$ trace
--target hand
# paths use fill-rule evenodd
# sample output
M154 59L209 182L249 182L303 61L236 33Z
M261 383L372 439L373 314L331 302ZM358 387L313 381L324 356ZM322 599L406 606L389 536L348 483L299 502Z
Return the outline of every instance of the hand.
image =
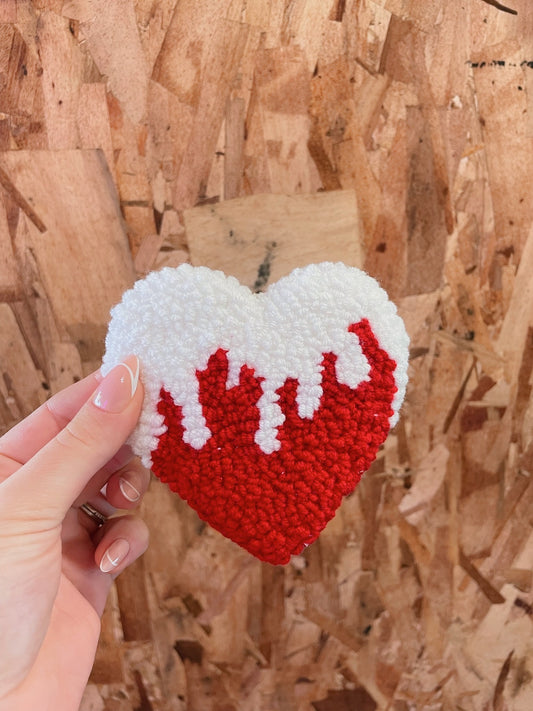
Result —
M125 443L139 418L143 397L137 357L131 357L110 372L104 380L97 372L57 394L0 439L0 710L48 709L74 711L78 708L93 663L100 630L100 617L114 577L144 552L148 541L147 528L142 521L128 515L109 520L100 528L78 507L86 501L109 517L117 508L132 509L138 504L149 484L149 472L142 468Z

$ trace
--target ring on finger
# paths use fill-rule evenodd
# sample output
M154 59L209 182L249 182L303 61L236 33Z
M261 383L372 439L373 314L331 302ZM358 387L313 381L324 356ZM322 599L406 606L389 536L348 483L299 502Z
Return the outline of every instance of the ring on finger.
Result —
M79 510L86 514L97 526L99 528L105 524L107 520L106 516L95 508L89 503L85 503L79 506Z

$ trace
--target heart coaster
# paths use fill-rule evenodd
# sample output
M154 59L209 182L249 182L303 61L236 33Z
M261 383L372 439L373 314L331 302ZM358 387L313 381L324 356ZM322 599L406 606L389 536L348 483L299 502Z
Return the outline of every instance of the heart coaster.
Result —
M102 371L104 375L131 353L140 357L145 399L139 423L130 440L133 450L156 475L194 508L203 520L260 559L275 564L283 564L317 538L346 495L352 492L396 421L406 390L409 340L396 308L375 280L356 268L326 262L298 269L269 287L265 293L256 294L221 272L188 265L153 273L135 285L112 311Z

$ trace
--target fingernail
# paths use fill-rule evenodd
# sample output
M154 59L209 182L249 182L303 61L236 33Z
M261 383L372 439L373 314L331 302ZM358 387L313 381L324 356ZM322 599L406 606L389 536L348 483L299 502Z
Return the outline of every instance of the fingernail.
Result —
M141 495L140 493L131 482L126 479L122 477L119 480L119 486L121 491L123 495L127 500L131 502L135 502L139 500Z
M116 569L126 557L130 549L130 543L125 539L117 539L111 544L102 557L100 564L100 570L104 573L109 573Z
M139 378L139 359L135 356L129 356L125 361L113 368L103 380L93 400L94 404L101 409L107 412L116 413L122 412L130 402L136 391Z

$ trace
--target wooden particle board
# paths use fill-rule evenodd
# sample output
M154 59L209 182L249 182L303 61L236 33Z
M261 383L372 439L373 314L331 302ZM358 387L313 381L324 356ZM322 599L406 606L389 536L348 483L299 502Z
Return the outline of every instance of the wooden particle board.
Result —
M4 153L0 160L6 173L16 190L31 208L27 222L27 244L21 249L30 251L59 329L61 338L68 337L83 353L83 358L90 359L101 354L110 307L120 300L123 290L132 284L134 278L132 261L110 175L101 150L34 152L16 151Z
M299 266L322 261L342 261L353 266L362 266L363 257L356 199L352 190L306 195L257 195L190 209L184 212L185 229L192 263L198 265L209 265L236 277L255 291L263 290L270 284Z
M6 209L3 201L0 201L0 302L6 302L13 301L21 298L21 286L14 255L13 248Z
M10 304L4 303L0 305L0 321L2 325L2 331L0 341L0 361L3 365L0 385L1 415L3 422L0 423L2 427L11 426L45 401L47 397L47 392L42 374L35 367L24 339L19 329L16 318Z
M139 510L151 531L151 546L115 586L103 619L102 639L80 711L339 711L350 708L384 711L529 710L533 707L531 624L532 607L533 341L531 278L533 212L528 190L532 182L533 6L529 0L488 1L340 0L2 0L0 12L0 428L8 429L51 393L99 367L110 306L146 271L188 262L226 271L257 291L308 261L343 260L375 275L398 306L410 336L409 387L399 422L368 472L317 541L283 568L264 566L204 524L185 503L154 480Z

